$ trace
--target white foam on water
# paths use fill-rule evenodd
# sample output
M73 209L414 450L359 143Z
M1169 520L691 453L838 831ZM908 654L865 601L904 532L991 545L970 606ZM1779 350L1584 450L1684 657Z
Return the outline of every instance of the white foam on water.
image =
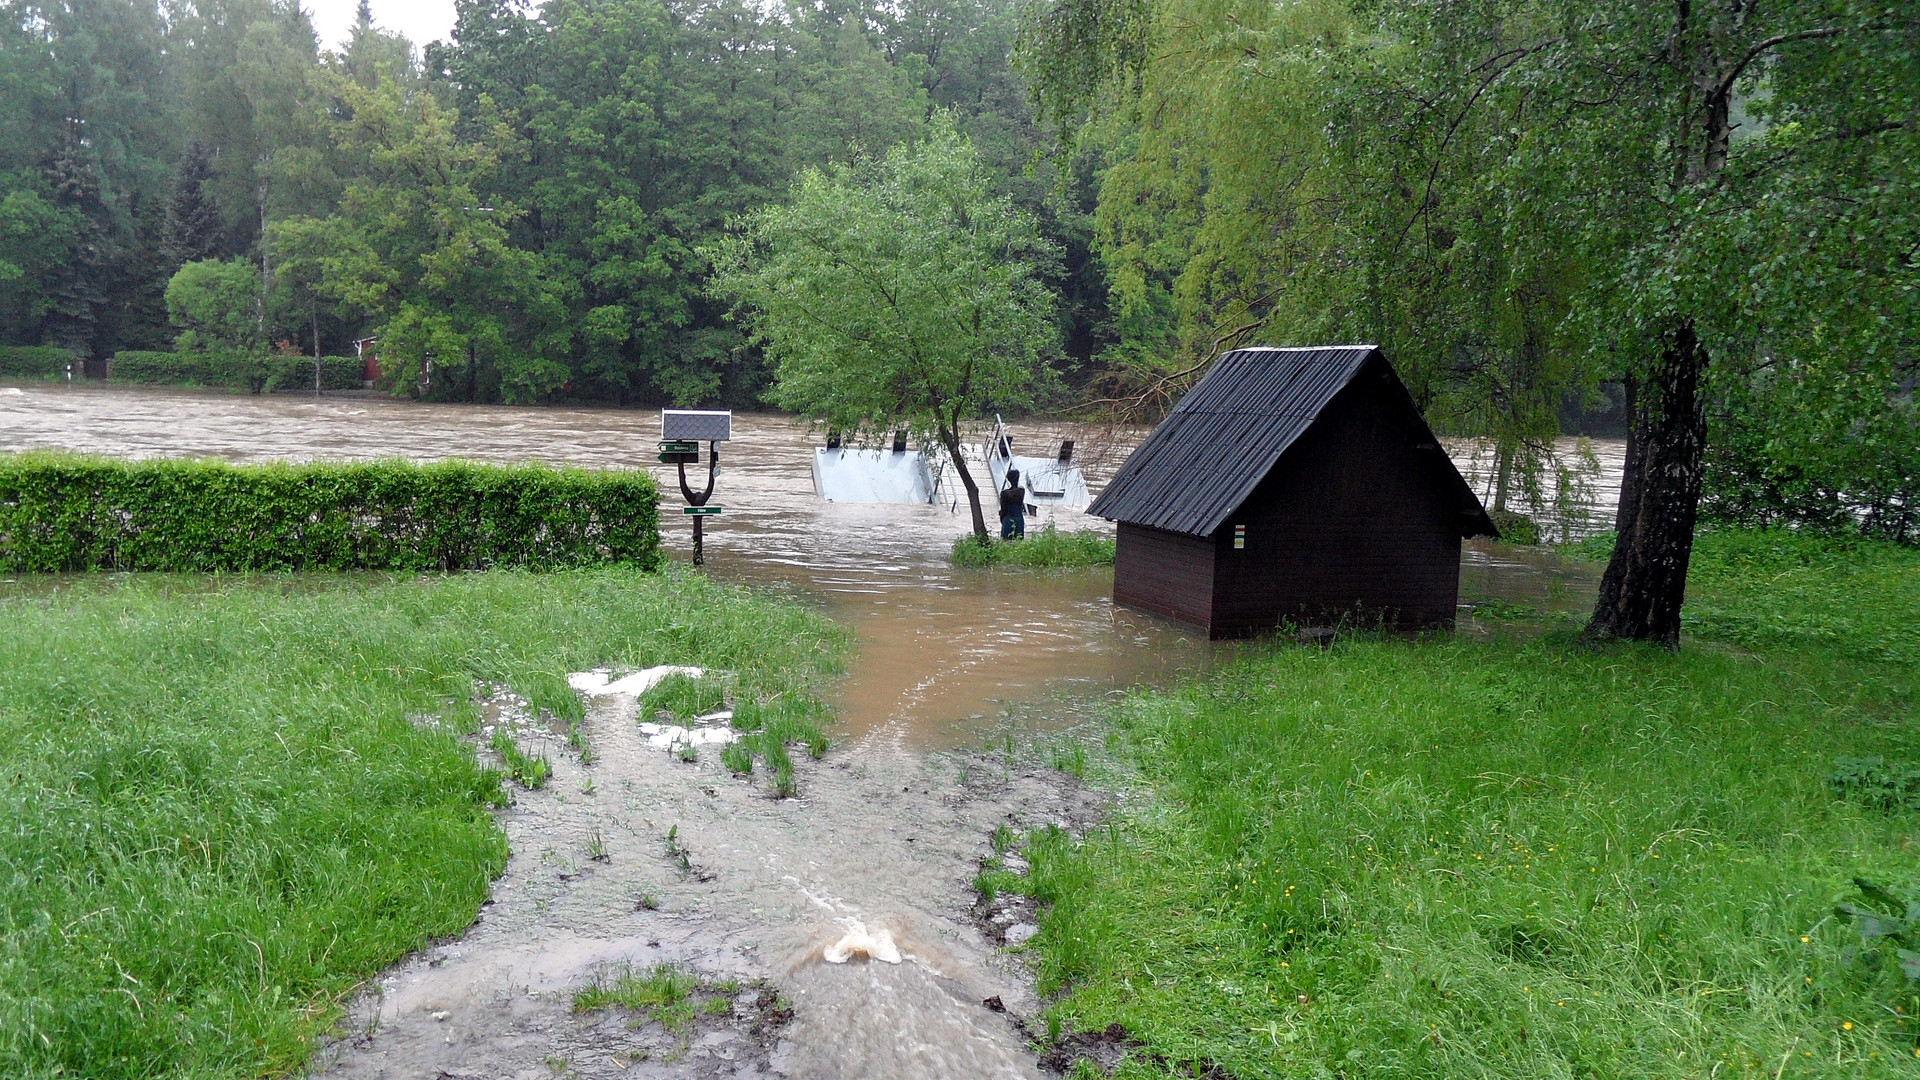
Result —
M647 692L671 675L683 675L699 679L706 673L703 668L681 665L659 665L616 678L610 669L598 668L585 672L570 673L567 677L568 684L576 691L588 697L625 694L637 697Z
M736 741L741 735L729 728L690 728L674 725L643 723L639 728L650 746L670 750L682 745L702 746L707 745L723 745Z
M831 964L844 964L856 956L895 965L901 963L902 957L890 931L881 926L870 930L858 919L841 920L847 931L839 940L825 949L821 957Z

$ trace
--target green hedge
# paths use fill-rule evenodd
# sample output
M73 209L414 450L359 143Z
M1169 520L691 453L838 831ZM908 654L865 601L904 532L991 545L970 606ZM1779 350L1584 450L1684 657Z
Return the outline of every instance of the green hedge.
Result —
M12 346L0 348L0 377L47 377L64 375L75 355L71 349L47 346Z
M268 390L312 391L314 379L313 359L309 356L274 357L269 364ZM364 382L364 364L359 358L350 356L323 356L321 360L322 390L360 389Z
M132 462L58 454L0 455L0 573L105 570L197 571L350 570L447 571L507 567L550 569L600 563L658 564L657 489L648 474L463 463L276 464L235 466L215 461L160 460Z
M151 384L233 387L249 387L265 374L261 361L251 356L222 353L137 351L122 351L114 354L109 372L109 381Z

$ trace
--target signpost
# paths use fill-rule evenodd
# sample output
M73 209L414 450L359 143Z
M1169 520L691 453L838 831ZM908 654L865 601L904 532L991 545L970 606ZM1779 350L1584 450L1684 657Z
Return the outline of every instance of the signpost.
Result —
M731 410L662 410L661 440L658 445L660 462L677 466L681 490L688 505L682 508L683 515L693 517L693 564L700 567L704 562L703 526L705 517L722 513L722 507L706 505L714 490L719 460L717 443L731 440ZM686 465L699 463L699 441L709 442L709 472L705 489L696 495L687 481Z

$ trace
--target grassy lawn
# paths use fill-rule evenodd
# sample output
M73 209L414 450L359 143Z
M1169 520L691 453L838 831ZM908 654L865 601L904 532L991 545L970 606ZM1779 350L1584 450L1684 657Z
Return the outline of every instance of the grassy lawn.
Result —
M1117 1075L1275 1077L1920 1077L1920 997L1898 967L1893 938L1863 943L1859 920L1836 914L1837 902L1869 905L1854 877L1920 899L1920 817L1828 783L1845 759L1884 758L1882 773L1920 790L1915 688L1920 665L1920 550L1732 533L1701 540L1685 649L1591 648L1573 639L1574 626L1492 640L1351 640L1327 649L1273 646L1212 676L1168 692L1134 694L1117 712L1112 747L1143 789L1109 825L1078 842L1054 831L1028 837L1031 878L989 872L982 884L1031 892L1050 905L1034 945L1053 1031L1097 1030L1118 1021L1140 1042Z
M504 683L565 719L580 712L563 674L600 664L695 664L733 670L742 694L802 693L841 661L845 637L817 615L676 572L660 575L613 568L546 575L29 578L0 588L0 1076L249 1077L296 1068L355 985L412 948L469 925L505 857L504 838L487 811L502 789L458 735L478 721L470 699L480 682Z
M1114 563L1116 546L1114 538L1091 531L1059 531L1051 524L1022 538L1010 541L991 540L983 544L971 535L955 540L950 560L956 565L968 567L1015 566L1044 569L1095 566L1110 566Z

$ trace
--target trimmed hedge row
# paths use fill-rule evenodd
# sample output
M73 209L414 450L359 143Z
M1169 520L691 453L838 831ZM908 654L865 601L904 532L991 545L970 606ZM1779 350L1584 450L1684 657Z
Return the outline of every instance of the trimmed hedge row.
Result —
M9 346L0 348L0 376L11 377L47 377L64 375L75 356L73 351L64 347L42 346Z
M122 351L114 354L109 371L109 381L155 384L214 386L248 386L252 375L262 366L254 358L222 353L135 351Z
M647 473L453 463L425 465L408 463L232 465L216 461L157 460L133 462L59 454L0 455L0 572L48 572L94 570L190 571L370 570L447 571L510 567L546 570L600 563L660 564L656 489Z
M279 356L270 360L267 390L312 390L314 379L314 362L311 356ZM364 364L359 358L350 356L322 356L321 361L322 390L360 389L364 383Z

